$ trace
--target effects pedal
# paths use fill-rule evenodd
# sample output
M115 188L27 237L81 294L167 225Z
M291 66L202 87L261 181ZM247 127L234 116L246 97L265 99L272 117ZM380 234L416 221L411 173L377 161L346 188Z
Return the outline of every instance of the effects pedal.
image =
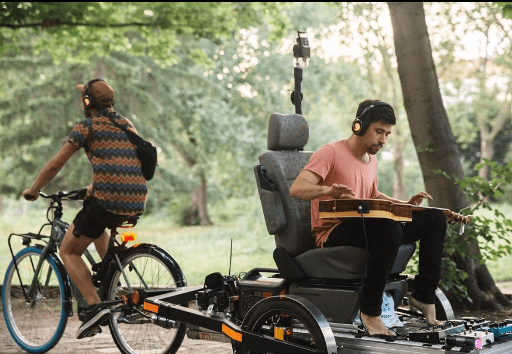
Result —
M409 333L409 340L413 341L417 341L427 343L443 343L448 335L452 335L464 332L465 328L465 321L451 320L453 321L446 321L444 324L436 326L421 327L418 331L412 332Z
M446 340L446 345L461 347L469 349L475 349L480 350L486 345L494 343L494 334L491 332L478 330L474 331L472 330L470 331L465 331L461 333L454 335L447 335Z
M501 322L492 322L486 327L482 327L482 329L484 329L488 331L493 333L495 338L506 337L512 335L512 321L511 319L507 319Z
M506 337L512 335L512 319L506 319L500 322L494 321L489 321L481 318L469 317L464 317L460 318L466 322L466 330L487 331L493 333L495 339L499 339L502 337Z

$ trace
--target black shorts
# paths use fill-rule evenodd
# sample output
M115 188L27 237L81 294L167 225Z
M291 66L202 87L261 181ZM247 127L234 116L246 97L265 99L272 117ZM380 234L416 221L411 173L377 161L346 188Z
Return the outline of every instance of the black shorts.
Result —
M101 207L94 197L83 202L83 208L78 213L73 221L74 227L73 235L76 237L85 236L94 239L98 239L103 233L107 227L112 227L117 225L121 216L110 212Z

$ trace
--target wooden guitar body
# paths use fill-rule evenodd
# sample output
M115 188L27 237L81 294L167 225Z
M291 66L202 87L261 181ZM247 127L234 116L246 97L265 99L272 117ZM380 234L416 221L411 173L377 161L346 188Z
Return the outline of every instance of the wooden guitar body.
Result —
M406 204L395 204L389 201L376 199L334 199L330 200L324 200L319 202L319 218L355 218L363 216L365 218L386 218L401 222L408 222L412 221L412 205Z
M401 222L408 222L412 221L412 211L431 209L435 209L443 211L447 218L447 222L454 223L455 222L466 225L470 223L471 218L447 209L428 207L415 206L410 204L397 204L390 201L377 199L333 199L329 200L323 200L319 202L319 218L386 218Z

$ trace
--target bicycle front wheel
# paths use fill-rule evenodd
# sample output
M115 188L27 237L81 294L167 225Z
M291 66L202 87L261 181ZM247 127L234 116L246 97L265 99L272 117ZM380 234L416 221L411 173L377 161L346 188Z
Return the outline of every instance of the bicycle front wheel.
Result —
M50 256L46 258L36 279L36 285L34 294L31 298L26 297L34 276L36 268L41 256L42 250L36 247L29 247L20 251L15 257L17 267L11 262L6 272L2 288L2 304L5 321L10 334L17 344L24 350L31 353L43 353L53 348L58 342L62 336L66 327L68 319L65 306L66 296L64 279L59 269L58 259Z
M124 294L129 294L128 283L133 290L141 289L145 291L157 291L186 286L186 281L180 267L170 255L162 249L156 246L148 244L140 244L129 249L120 256L120 262L128 281L124 277L120 270L116 268L110 270L102 285L103 300L111 300L118 299ZM178 350L183 340L186 328L184 323L177 323L171 328L163 328L152 323L149 317L153 315L143 309L143 304L129 306L125 305L111 308L112 315L109 324L109 328L115 342L121 352L127 354L172 354Z

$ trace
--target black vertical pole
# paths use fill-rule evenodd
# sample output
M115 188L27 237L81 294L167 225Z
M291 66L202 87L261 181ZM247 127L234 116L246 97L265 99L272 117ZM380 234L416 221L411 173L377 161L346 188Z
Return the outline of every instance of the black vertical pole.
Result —
M303 115L302 114L301 101L302 99L301 86L303 70L301 68L295 67L294 68L294 78L295 84L294 97L295 113Z

